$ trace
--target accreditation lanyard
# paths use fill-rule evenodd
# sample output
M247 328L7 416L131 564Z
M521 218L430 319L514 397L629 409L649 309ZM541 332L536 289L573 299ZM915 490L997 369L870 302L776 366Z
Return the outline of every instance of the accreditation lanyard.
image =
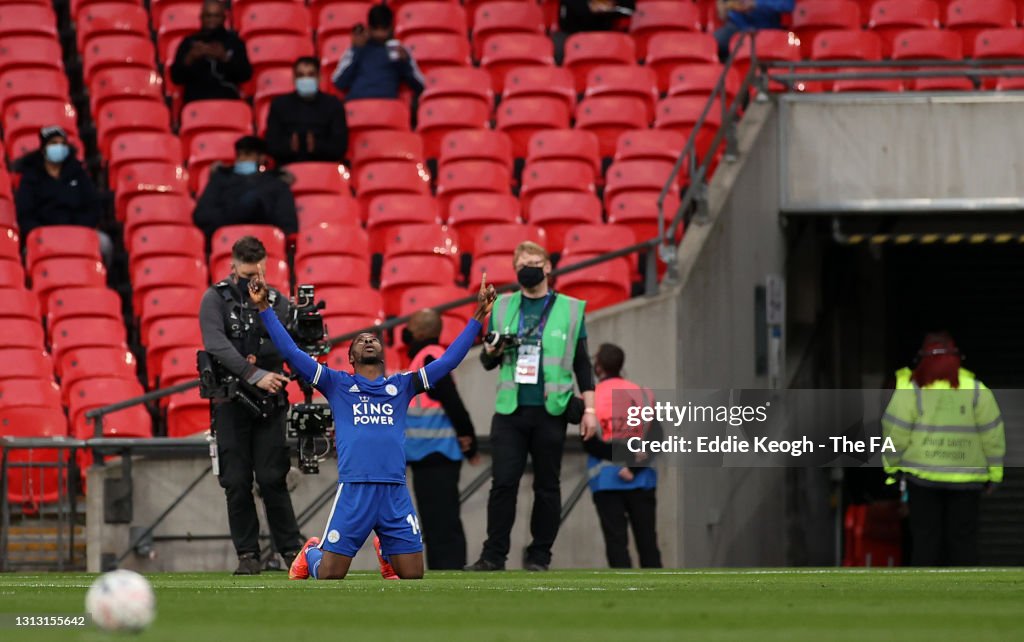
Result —
M541 341L548 314L555 298L554 293L550 292L546 295L544 307L536 325L532 327L527 331L525 327L524 316L520 309L518 333L520 343L518 347L515 374L515 382L519 384L537 384L539 380L541 357ZM536 343L526 343L525 340L530 337L537 337Z

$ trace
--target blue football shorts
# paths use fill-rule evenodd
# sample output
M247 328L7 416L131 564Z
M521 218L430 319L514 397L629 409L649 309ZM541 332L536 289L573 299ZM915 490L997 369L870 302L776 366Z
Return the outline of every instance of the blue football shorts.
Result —
M417 553L424 551L419 521L406 485L395 483L346 482L339 483L334 502L320 544L322 550L350 557L354 557L371 532L375 531L379 537L383 554L388 555Z

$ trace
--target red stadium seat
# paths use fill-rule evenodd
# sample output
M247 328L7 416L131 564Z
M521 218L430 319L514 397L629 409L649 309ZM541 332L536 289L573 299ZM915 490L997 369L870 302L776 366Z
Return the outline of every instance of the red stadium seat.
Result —
M199 323L197 317L169 317L154 321L149 327L148 332L143 342L146 346L147 372L150 387L154 387L161 374L161 367L164 355L172 349L202 345L202 341Z
M104 4L117 3L132 6L139 6L142 4L137 0L72 0L70 3L70 13L72 20L77 20L79 13L85 8L95 4ZM157 0L153 0L154 7L158 7L162 4Z
M576 127L594 133L598 139L600 155L606 157L614 154L619 136L624 132L647 127L650 121L647 105L641 99L634 97L624 97L608 96L587 98L578 105L576 116Z
M246 42L248 57L253 70L253 77L258 77L263 71L273 68L284 68L291 70L297 57L314 56L313 40L306 34L286 33L273 33L250 37Z
M294 198L300 234L322 226L341 225L359 225L361 221L361 212L358 202L350 196L344 195L311 194Z
M629 132L623 133L618 140L614 157L614 161L633 160L651 160L675 163L684 149L687 139L682 133L662 130L636 130ZM679 182L682 186L688 183L688 174L684 171L679 172Z
M0 287L9 288L24 289L25 285L25 275L21 264L17 262L4 260L0 262Z
M15 348L26 348L40 351L44 346L45 338L41 321L12 317L3 319L3 327L5 334L10 335L5 338L4 349Z
M658 94L655 75L651 69L634 65L627 65L598 67L592 70L587 80L585 92L585 98L603 98L607 97L634 98L642 100L646 110L646 122L653 120L655 105L658 99Z
M118 378L133 381L137 376L137 362L132 352L123 347L104 347L86 347L69 350L64 353L58 366L61 382L62 393L65 404L74 392L76 385L81 382L101 378ZM192 372L196 373L195 362L195 354L193 353Z
M627 160L613 163L609 168L606 174L606 185L604 193L604 200L607 207L612 201L617 195L638 192L647 192L660 193L670 175L674 164L667 161L645 160Z
M468 98L477 100L489 113L494 103L494 95L490 85L490 78L484 70L470 67L446 67L425 72L426 77L425 88L420 97L420 108L436 99L447 98Z
M317 41L322 42L331 37L341 35L348 36L355 25L365 23L372 3L360 1L336 0L323 3L318 7L312 9L315 17Z
M172 134L166 132L136 131L127 131L119 134L111 138L109 154L108 171L108 180L111 188L115 187L120 169L127 165L139 162L158 162L179 165L183 164L178 138Z
M963 56L963 48L962 41L956 34L949 31L934 29L907 30L900 33L893 42L892 60L961 60Z
M402 298L406 290L412 287L434 285L453 285L455 277L455 270L449 258L441 256L401 256L387 261L382 268L380 290L383 300L385 313L391 316L399 314Z
M1024 29L992 29L979 32L974 45L974 58L979 59L1010 58L1024 58Z
M601 201L591 191L546 191L530 201L529 206L526 210L526 219L530 224L540 226L548 236L548 250L560 251L565 244L565 235L572 226L582 224L601 223Z
M343 165L329 162L303 162L290 164L285 167L295 178L295 182L291 185L291 190L295 196L314 194L338 195L347 196L351 194L349 186L349 174Z
M149 15L143 7L135 5L130 5L120 2L103 2L89 5L79 12L75 22L78 51L84 51L92 40L98 37L116 35L134 34L144 37L149 37Z
M51 292L59 288L70 287L101 287L106 285L106 270L101 261L78 257L70 258L53 258L39 263L31 273L32 289L40 299L43 314L47 314L46 302Z
M607 224L584 224L575 226L569 230L566 235L559 266L563 263L565 259L575 255L597 255L619 249L634 244L636 240L632 231L623 226ZM627 266L633 259L629 257L621 257L615 261L621 260Z
M152 21L157 35L157 52L162 62L166 65L170 65L173 58L174 51L170 49L172 44L201 29L200 13L201 9L201 3L190 2L186 4L171 4L160 10L156 10L157 5L151 6Z
M10 106L21 100L58 100L66 103L70 94L67 76L62 72L55 69L29 68L24 69L14 68L0 75L0 113Z
M221 131L237 133L238 138L252 133L252 112L248 104L241 100L205 100L189 102L181 111L179 134L182 146L183 154L188 155L191 150L192 138L201 133Z
M143 194L129 200L126 209L126 217L124 225L124 237L126 241L126 249L131 253L130 240L135 229L148 225L155 225L172 224L188 226L193 226L192 215L195 205L191 198L183 194Z
M481 284L482 275L486 274L488 283L496 287L517 283L517 277L511 256L490 255L474 261L471 270L467 291L471 293L478 292Z
M365 165L357 173L357 197L364 211L368 212L371 200L380 195L401 193L408 194L430 194L430 177L422 165L405 161L383 161Z
M704 97L681 96L666 98L659 102L654 125L656 129L667 129L677 131L688 137L708 102ZM696 148L701 158L707 153L717 130L721 125L722 112L719 108L711 108L708 112L702 128L696 138Z
M129 67L155 70L155 50L149 36L136 35L113 35L96 37L81 51L84 79L86 86L91 86L96 73L107 68Z
M806 0L795 7L792 16L792 29L799 37L802 47L802 53L805 58L811 57L814 40L820 32L832 30L860 30L862 25L860 7L853 0Z
M417 132L423 137L424 149L427 158L437 158L441 151L441 144L445 136L452 132L460 130L487 128L490 118L490 109L474 98L449 97L433 99L420 105L418 112Z
M260 240L266 249L268 257L272 259L286 259L286 236L279 228L270 225L241 224L235 225L222 226L215 231L210 240L210 260L216 262L231 255L233 245L239 239L245 236L252 236Z
M299 261L316 256L326 256L345 255L356 258L368 263L370 258L369 243L367 232L357 224L342 224L338 225L330 225L299 233L296 238L295 260L297 266Z
M142 302L147 293L154 288L165 287L170 283L184 287L206 288L209 283L207 268L205 262L199 259L184 257L155 257L139 263L131 274L131 281L133 293L133 309L141 309Z
M359 145L350 148L348 154L355 169L367 163L379 161L404 161L416 163L424 160L423 141L418 134L410 132L388 131L373 131L365 134L361 139Z
M689 32L698 32L702 30L699 9L695 4L663 0L642 2L638 5L631 19L629 30L635 41L638 59L643 59L647 56L648 41L657 34L671 34L680 35Z
M335 95L341 95L340 91L333 85L332 78L334 72L345 53L351 46L351 38L349 34L331 36L317 40L321 65L320 80L320 87L321 91Z
M439 225L441 221L437 203L429 194L384 194L376 197L369 203L367 223L367 233L369 237L369 248L371 253L383 253L388 239L398 227L414 224L428 224Z
M483 55L484 45L489 38L495 35L510 34L544 34L544 18L540 9L535 3L516 1L499 1L481 3L475 10L473 24L473 46L474 56L479 59Z
M653 36L648 43L648 48L645 65L655 72L659 91L667 91L671 71L679 65L687 64L718 63L717 44L712 34L696 33L672 33Z
M455 230L443 225L435 223L422 223L395 226L386 237L384 245L384 261L387 262L396 257L403 256L444 256L450 259L458 272L460 265L460 252L459 237Z
M1010 0L958 0L948 5L945 22L946 28L957 33L962 39L965 57L973 57L975 42L979 33L987 29L995 29L1014 28L1016 24L1016 8Z
M348 100L345 104L347 122L350 132L349 147L358 145L360 135L366 131L381 130L410 131L410 117L408 107L401 100L373 99Z
M652 192L633 192L619 195L611 201L608 208L608 223L630 228L638 241L655 238L658 234L658 213L657 202L659 194ZM679 207L680 199L675 193L669 192L664 203L664 213L666 224L673 219ZM682 241L682 226L680 226L676 241Z
M56 14L50 6L22 3L13 6L7 5L0 5L0 39L23 36L36 36L56 39L58 35Z
M517 246L522 242L532 241L548 249L548 240L544 229L535 224L504 223L484 226L477 231L474 243L474 260L496 255L511 258Z
M68 451L35 448L31 449L12 449L8 454L8 463L20 465L10 467L7 473L7 496L1 500L19 506L24 513L35 513L44 504L57 502L62 493L66 493L67 477L61 482L62 472L52 464L63 461L66 465L68 458ZM0 437L66 437L68 433L66 417L60 408L21 407L0 410ZM27 463L47 464L39 467L20 467Z
M294 81L293 72L290 67L271 67L264 70L247 85L253 93L253 109L256 120L256 133L261 136L265 135L270 105L275 98L294 92ZM251 87L255 87L254 91Z
M508 194L492 193L465 193L452 199L448 211L448 224L456 230L462 242L462 251L471 255L475 253L475 240L480 230L487 226L497 224L509 224L521 222L521 205L516 198Z
M13 69L49 69L64 73L63 54L59 41L51 37L29 36L13 36L0 39L0 74Z
M170 349L164 352L160 368L161 375L159 383L160 387L167 387L197 378L197 347L180 347Z
M6 195L2 194L2 188L0 188L0 236L14 232L17 228L17 224L15 208L11 199L5 197Z
M489 38L485 45L479 64L491 75L492 88L497 95L503 92L506 75L514 68L529 66L552 66L554 62L553 42L546 36L539 34L498 34Z
M714 91L723 73L723 65L715 63L681 65L671 71L667 92L667 96L683 96L687 95L710 96ZM741 78L735 68L730 68L726 74L726 79L724 88L727 100L731 102L738 96L742 82Z
M627 34L611 32L583 32L570 35L565 43L564 66L573 73L576 91L582 93L587 86L587 81L592 71L598 68L610 66L635 66L637 58L634 42ZM655 85L652 72L651 88Z
M172 224L170 225L148 225L144 227L137 228L130 239L131 251L129 266L130 272L143 261L156 257L180 256L200 259L204 258L205 237L198 228Z
M747 38L743 47L737 52L734 65L741 77L746 75L751 64L752 50L756 48L758 62L785 62L802 60L801 39L793 33L779 30L762 30ZM773 91L786 90L780 83L774 82L770 85ZM741 34L737 34L730 45L734 47ZM806 46L810 48L810 41Z
M50 294L47 304L47 326L52 329L58 323L67 319L85 317L102 317L123 323L121 298L115 291L105 287L71 287L57 290Z
M61 408L62 403L60 387L50 379L11 379L0 381L0 409L32 407L43 408Z
M471 161L461 161L446 164L439 172L436 195L439 203L439 208L442 213L448 212L452 199L463 194L475 192L486 192L502 194L510 194L511 176L506 169L491 162Z
M868 28L881 37L883 48L883 56L887 58L891 56L893 42L900 33L909 29L938 29L940 25L940 13L938 5L932 0L879 0L871 6Z
M296 283L303 284L314 284L318 289L323 287L354 286L365 286L369 284L370 276L370 267L368 259L349 256L335 255L333 256L316 256L296 261Z
M438 285L434 286L414 287L406 290L401 302L400 315L405 316L426 308L436 308L444 304L468 297L471 293L463 288L455 286ZM447 331L443 329L442 334L458 334L471 317L475 307L472 303L447 310L442 313L444 325L453 324Z
M860 60L871 61L880 60L882 55L882 40L876 33L858 30L827 30L819 33L814 39L811 58L817 61L840 60Z
M403 40L409 36L428 33L449 33L460 36L465 40L468 31L465 12L457 3L440 1L418 0L404 5L395 11L395 37Z
M234 17L236 26L240 36L246 41L256 36L271 34L292 34L308 36L312 34L309 12L303 4L292 2L258 2L251 5L241 10L236 9Z
M438 164L441 171L450 163L469 160L490 162L502 167L511 175L513 164L511 141L505 133L488 129L455 131L445 136L442 142Z
M502 100L526 97L548 97L562 100L570 110L574 109L577 101L577 95L574 78L568 70L561 67L530 66L511 69L506 76Z
M150 290L143 299L143 305L139 315L140 321L139 332L141 339L148 340L149 332L155 322L170 318L186 318L191 319L198 323L198 312L200 304L206 290L192 287L179 287L172 285Z
M317 299L326 302L325 314L333 317L344 316L374 317L378 323L383 321L384 316L382 299L379 291L366 285L359 286L329 287L317 290ZM334 328L329 328L330 336L339 334L338 330Z
M210 428L211 419L210 412L210 401L200 397L199 389L193 389L175 394L170 397L167 408L167 423L168 437L186 437L207 432Z
M51 347L54 360L60 363L63 354L70 350L89 347L110 347L127 349L125 326L123 320L116 320L104 317L78 317L65 319L55 324L51 329Z
M544 130L533 135L530 140L526 160L528 164L544 160L553 160L574 161L591 168L595 179L601 175L601 157L598 138L594 133L580 129L568 129L564 130Z
M559 276L557 280L558 292L587 301L587 311L597 310L629 300L631 288L630 279L630 270L619 261L611 260ZM559 264L560 268L567 267L598 255L567 255Z
M539 97L537 98L513 98L503 102L497 110L496 128L508 134L512 143L513 154L517 157L525 157L530 137L537 132L546 129L569 129L570 114L564 103L560 99Z
M20 100L7 108L3 116L3 125L5 140L9 146L13 139L21 135L34 135L37 141L40 127L57 124L70 134L77 134L77 114L73 106L64 99L44 99L42 100Z
M471 63L469 45L465 36L448 33L421 33L407 37L402 43L409 51L417 66L424 75L438 69L450 67L468 68Z
M39 324L24 320L24 326L38 328L31 331L40 339L30 347L3 346L0 350L0 380L29 378L38 379L53 379L54 365L50 356L42 347L42 331Z
M215 163L232 164L236 156L234 146L239 137L238 132L222 131L210 131L193 136L188 157L190 188L193 192L200 192L198 188L200 176L209 171Z
M20 237L17 231L16 220L13 225L0 230L0 260L5 261L11 261L20 264L22 260ZM9 203L9 201L4 200L0 200L0 202Z
M149 132L170 133L170 114L165 106L145 99L127 99L106 103L99 113L95 114L98 141L101 152L104 156L109 156L111 143L116 136L123 133Z
M144 391L137 381L124 379L104 378L104 379L82 381L77 387L75 395L70 399L69 414L72 426L72 435L77 439L94 437L95 425L84 416L88 410L112 404L142 395ZM136 405L104 416L102 427L102 435L110 437L152 437L152 422L150 416L143 405Z
M532 199L546 192L562 192L567 191L596 192L595 181L591 168L585 164L578 161L564 160L548 160L528 164L523 171L520 193L523 207L529 210Z
M163 194L174 193L188 195L188 176L186 171L179 166L167 163L142 162L123 167L119 172L117 180L115 203L115 213L118 221L124 220L128 202L134 197L143 194L158 193Z
M74 257L90 259L97 261L101 259L98 233L95 229L74 225L55 225L38 227L32 230L25 240L26 268L32 273L41 262L54 259Z
M22 288L0 288L0 294L5 302L5 306L0 312L0 326L4 320L11 318L19 318L37 322L41 319L38 298L31 292Z

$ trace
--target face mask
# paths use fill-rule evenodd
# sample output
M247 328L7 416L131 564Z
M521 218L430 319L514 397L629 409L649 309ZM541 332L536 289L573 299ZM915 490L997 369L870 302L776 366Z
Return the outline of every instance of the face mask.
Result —
M302 97L307 98L315 95L318 90L318 80L314 77L303 77L295 79L295 84L296 92Z
M250 175L256 173L258 167L256 161L237 161L234 165L234 173L241 175Z
M68 156L70 151L68 145L60 143L48 145L45 148L45 154L47 161L57 164L63 162Z
M543 267L525 266L518 270L517 275L517 279L520 285L525 288L531 288L540 284L545 278Z

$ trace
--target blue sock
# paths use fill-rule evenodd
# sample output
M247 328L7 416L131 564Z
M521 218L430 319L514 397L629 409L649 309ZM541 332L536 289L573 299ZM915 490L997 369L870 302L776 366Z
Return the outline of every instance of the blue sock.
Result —
M317 547L311 547L305 552L310 575L313 579L318 579L318 574L319 568L323 555L323 553L321 549Z

